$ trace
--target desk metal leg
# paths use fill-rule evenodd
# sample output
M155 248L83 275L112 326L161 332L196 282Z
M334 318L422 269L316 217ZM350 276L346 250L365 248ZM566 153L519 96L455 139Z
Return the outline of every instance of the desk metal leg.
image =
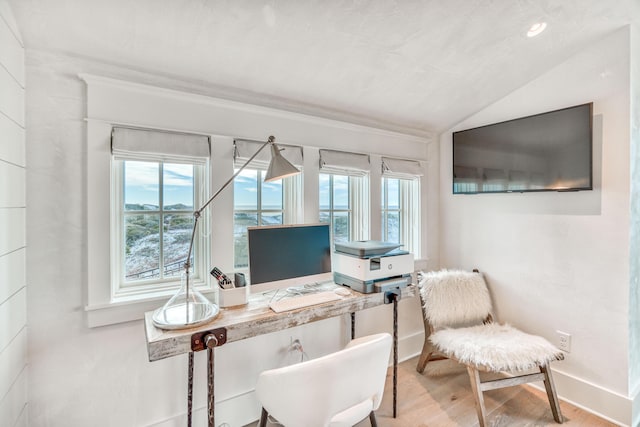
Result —
M194 353L189 351L188 358L188 379L187 406L188 404L187 413L187 427L192 427L192 413L193 391L193 385L194 363Z
M398 307L398 299L396 295L393 299L393 418L396 418L397 412L397 377L398 355Z
M215 403L214 370L214 348L207 348L207 363L208 369L207 373L208 383L208 427L215 427Z
M197 332L191 335L191 351L189 354L188 389L188 427L191 427L192 421L192 406L193 384L193 367L194 359L193 352L198 351L207 350L207 362L208 422L209 427L215 427L215 410L214 351L215 347L226 343L226 328L218 328L213 330Z
M351 339L352 341L355 337L355 312L351 312L350 314L351 320Z
M215 348L218 344L218 340L214 334L209 334L204 337L204 342L207 349L207 374L208 396L208 427L215 427L215 393L214 370L215 367L214 362L214 354Z

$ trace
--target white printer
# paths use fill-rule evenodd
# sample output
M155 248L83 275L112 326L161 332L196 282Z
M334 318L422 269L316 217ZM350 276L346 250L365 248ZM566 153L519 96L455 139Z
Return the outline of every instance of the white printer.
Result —
M414 270L414 262L413 255L406 251L398 249L401 245L395 243L367 240L369 241L354 241L335 243L335 251L333 255L333 262L334 282L351 288L362 293L384 292L388 290L404 287L411 283L411 275Z

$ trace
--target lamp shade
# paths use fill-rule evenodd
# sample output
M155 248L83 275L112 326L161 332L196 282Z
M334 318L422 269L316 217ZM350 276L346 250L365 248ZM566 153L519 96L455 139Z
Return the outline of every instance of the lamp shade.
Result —
M271 159L264 180L265 182L269 182L277 180L300 173L300 171L281 155L280 151L283 151L275 143L271 143Z

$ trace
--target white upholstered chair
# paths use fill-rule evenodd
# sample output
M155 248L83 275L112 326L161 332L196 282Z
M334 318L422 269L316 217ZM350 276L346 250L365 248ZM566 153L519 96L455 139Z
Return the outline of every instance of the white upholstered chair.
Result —
M388 333L381 333L352 340L343 350L315 359L286 367L265 371L260 374L256 388L257 396L263 407L260 423L261 427L265 427L269 414L285 427L351 427L369 416L372 426L376 426L374 411L378 409L382 399L392 340Z
M449 270L425 273L420 283L420 296L423 308L425 328L425 342L416 370L422 374L428 362L449 358L465 365L469 375L480 425L485 427L487 414L483 396L484 391L536 381L543 381L554 419L561 424L563 420L549 365L552 361L564 359L563 353L542 337L524 333L510 326L493 323L491 299L483 276L476 271L472 272ZM479 371L508 372L512 375L506 378L482 382Z

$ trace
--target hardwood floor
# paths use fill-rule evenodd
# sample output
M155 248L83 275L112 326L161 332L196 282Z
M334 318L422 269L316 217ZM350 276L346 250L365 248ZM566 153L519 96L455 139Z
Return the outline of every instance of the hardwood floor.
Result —
M398 418L392 419L392 383L391 368L388 373L382 405L376 413L379 427L432 427L479 426L466 369L450 361L435 362L429 364L422 375L416 372L417 357L398 365ZM487 421L489 426L497 427L516 426L558 426L554 419L545 393L532 387L522 385L485 392L484 396L488 414ZM563 425L587 427L614 426L615 425L561 400L560 406L565 420ZM369 427L368 421L358 423L357 427Z
M379 427L464 427L479 426L466 370L448 361L429 364L423 375L416 373L417 357L398 365L398 415L396 419L392 418L392 384L391 367L389 370L382 404L376 414ZM529 386L522 385L513 387L485 392L485 402L488 413L488 425L495 427L528 426L559 426L554 420L545 393ZM560 405L565 421L563 426L600 427L616 425L565 402L561 401ZM365 420L355 427L369 427L369 421Z

